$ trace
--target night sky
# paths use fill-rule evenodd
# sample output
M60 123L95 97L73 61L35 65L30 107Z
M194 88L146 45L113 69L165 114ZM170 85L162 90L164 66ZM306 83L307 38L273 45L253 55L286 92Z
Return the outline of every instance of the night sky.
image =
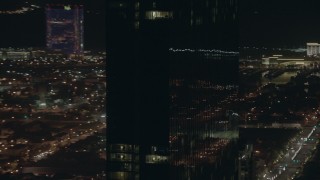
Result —
M245 46L286 47L294 47L305 46L305 43L309 41L316 42L320 42L320 1L316 0L245 0L240 2L240 45Z
M85 12L84 16L85 20L84 31L85 45L85 49L105 49L105 44L106 38L105 34L106 30L105 19L105 0L71 0L66 0L62 1L56 0L23 0L0 0L0 11L7 10L12 10L21 8L23 6L28 6L27 1L29 4L33 4L41 6L41 8L24 14L18 14L12 15L0 14L1 29L0 30L0 47L45 47L45 35L46 31L45 12L44 8L45 4L54 2L56 4L68 4L69 1L73 4L84 4Z
M277 47L299 47L304 46L307 41L320 42L320 1L318 0L261 0L245 0L239 2L240 22L239 32L240 38L240 46L254 46ZM6 15L0 14L1 29L0 34L0 47L26 47L30 46L37 47L45 47L45 20L44 9L43 8L21 15ZM25 3L34 4L43 6L48 3L63 3L67 4L68 2L84 4L86 10L85 17L85 48L105 48L105 44L106 40L105 36L106 32L105 15L106 0L43 0L0 0L0 10L13 9L26 5Z

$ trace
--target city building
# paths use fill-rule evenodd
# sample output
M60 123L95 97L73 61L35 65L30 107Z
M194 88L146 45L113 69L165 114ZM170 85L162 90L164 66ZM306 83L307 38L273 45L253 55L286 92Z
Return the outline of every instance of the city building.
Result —
M253 145L251 144L246 144L244 148L242 149L241 150L239 154L239 180L249 180L253 179Z
M7 59L16 60L17 58L17 60L21 59L22 60L29 59L30 57L30 52L20 51L11 51L7 52Z
M32 58L34 58L45 57L46 55L46 51L42 50L32 50L31 53Z
M237 42L234 40L238 39L238 32L234 30L238 28L238 0L229 0L231 1L219 0L212 1L206 0L196 0L198 1L190 0L176 0L174 4L173 13L174 25L175 23L174 32L182 46L188 45L192 47L197 46L211 48L230 48L237 49Z
M155 36L158 32L163 33L167 32L167 36L171 36L170 39L172 46L185 47L193 47L222 48L220 47L237 49L236 40L239 32L235 31L238 25L238 0L225 1L223 0L212 1L204 0L200 0L196 2L192 0L182 1L184 0L167 1L153 0L148 2L139 0L135 1L121 1L113 0L108 3L110 21L114 26L109 28L120 30L124 28L129 29L131 33L134 32L140 32L145 35L150 27L157 30L152 32ZM121 23L127 22L122 26L116 26ZM117 32L110 32L110 34L114 34ZM115 14L119 16L111 16Z
M239 118L236 112L228 105L237 97L238 89L237 85L238 59L236 53L232 56L211 52L209 57L207 51L200 51L192 49L185 49L181 50L175 49L171 51L170 72L170 98L171 96L170 112L170 179L237 179L237 161L238 157L237 148L237 140L239 136L237 125Z
M150 1L119 1L113 0L108 3L107 7L109 27L107 47L108 59L108 86L107 131L108 135L107 148L107 178L112 179L204 179L218 177L237 178L237 160L236 145L237 138L223 139L213 137L218 130L225 136L235 123L226 116L225 111L217 112L209 104L216 94L212 93L204 98L207 102L197 103L203 91L220 91L217 81L226 83L226 79L233 78L228 84L236 84L235 76L238 70L237 55L225 56L210 51L215 48L231 49L235 50L238 45L234 42L228 42L224 36L237 35L236 27L237 23L236 0L228 1L219 0L215 2L201 1L158 0ZM196 53L186 54L175 53L169 49L173 47L206 48L208 52L197 51ZM177 89L169 84L177 79L186 80L185 86ZM186 119L198 113L203 116L206 111L214 111L218 115L209 115L208 119L204 117ZM188 100L178 104L170 100L176 94ZM220 92L232 96L236 91L236 87L225 91L227 84ZM195 78L201 83L212 83L207 87L188 88L199 85ZM199 154L207 151L215 154L201 159ZM230 73L228 75L221 73L222 66L228 67ZM205 150L204 146L213 147L218 146L216 150ZM188 117L180 116L180 113L187 113ZM231 167L227 170L223 170L224 165ZM202 7L206 7L206 11L202 11ZM195 92L187 96L189 91ZM223 118L223 124L218 121ZM190 73L189 69L196 69ZM196 110L189 111L189 107ZM190 13L195 13L191 18Z
M162 15L164 11L169 11L170 6L165 5L170 1L160 1L153 3L138 1L109 1L107 8L109 23L108 40L107 44L108 62L108 71L107 86L108 90L107 127L108 138L107 145L108 149L107 154L107 179L169 179L169 165L168 160L169 150L169 124L168 109L169 105L168 96L168 52L169 46L167 42L169 32L171 31L170 25L171 19Z
M273 55L269 57L262 58L262 65L272 66L276 66L283 65L283 66L288 65L295 65L299 66L304 65L309 63L307 62L306 62L304 58L286 58L282 56L284 55Z
M15 49L10 48L6 49L1 49L0 52L0 59L5 60L7 59L12 60L26 60L30 58L31 57L31 53L27 50L23 49Z
M318 43L307 43L307 55L310 56L318 56L320 53L320 44Z
M71 56L81 56L83 53L84 44L83 35L83 25L84 21L83 12L83 7L80 5L48 5L46 8L47 36L46 34L47 46L48 50L49 50L65 54Z

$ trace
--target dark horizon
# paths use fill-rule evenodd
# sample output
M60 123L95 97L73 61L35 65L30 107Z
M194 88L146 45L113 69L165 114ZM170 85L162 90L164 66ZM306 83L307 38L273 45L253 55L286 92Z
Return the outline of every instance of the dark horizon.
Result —
M320 27L317 21L320 18L319 9L320 2L313 0L306 3L301 0L295 1L284 0L280 1L274 0L264 0L260 1L249 0L241 2L239 5L240 13L240 25L239 29L240 35L240 46L276 47L285 47L289 48L305 46L307 42L320 42Z

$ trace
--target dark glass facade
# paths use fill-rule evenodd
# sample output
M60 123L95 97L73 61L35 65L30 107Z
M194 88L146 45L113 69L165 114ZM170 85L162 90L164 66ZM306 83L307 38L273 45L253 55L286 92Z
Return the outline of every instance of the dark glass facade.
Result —
M224 37L237 35L236 28L237 24L236 1L225 2L220 0L214 1L159 1L112 1L108 4L109 30L107 48L109 59L107 67L108 73L108 102L107 110L108 116L107 129L108 161L109 179L225 179L237 178L237 117L233 116L233 108L225 104L220 111L215 110L221 106L217 104L225 98L236 98L237 90L238 56L211 52L212 49L222 49L228 52L237 50L237 42L227 42ZM195 49L195 53L176 53L169 49L182 49L184 48ZM217 131L228 137L215 136ZM121 147L128 149L120 152ZM205 53L201 48L209 50ZM224 171L222 167L230 167ZM201 7L207 7L204 12Z

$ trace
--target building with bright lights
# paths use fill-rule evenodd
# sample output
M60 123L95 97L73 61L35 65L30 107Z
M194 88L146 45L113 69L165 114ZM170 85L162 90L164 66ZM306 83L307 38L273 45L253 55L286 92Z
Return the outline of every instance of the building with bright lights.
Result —
M77 5L69 6L71 5L66 6L62 5L48 5L46 8L46 14L47 32L46 37L48 50L65 54L70 56L79 56L83 54L84 41L83 38L83 25L84 21L83 12L83 7Z
M307 56L318 56L320 53L320 44L318 43L307 43Z
M0 59L3 60L9 59L10 60L26 60L30 58L31 57L31 53L27 50L23 49L14 49L8 48L10 49L1 49L0 52Z
M299 66L308 64L308 62L303 58L286 58L282 56L284 55L272 55L274 56L266 57L262 58L262 65L271 66L277 66L281 65L285 66L290 65L297 65Z

